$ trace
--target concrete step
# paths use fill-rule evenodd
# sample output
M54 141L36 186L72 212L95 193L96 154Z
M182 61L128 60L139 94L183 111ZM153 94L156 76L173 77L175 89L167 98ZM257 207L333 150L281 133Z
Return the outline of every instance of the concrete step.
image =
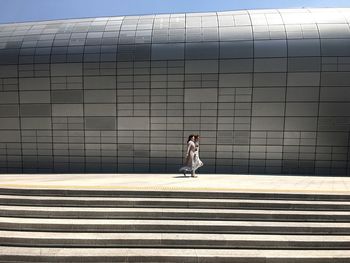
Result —
M113 248L58 248L28 247L15 247L1 246L0 253L1 262L154 262L159 262L206 263L212 262L219 263L311 263L346 263L350 262L350 250L298 250L240 249L161 249Z
M282 194L228 193L143 191L61 190L44 190L0 189L0 262L184 262L299 263L324 263L328 262L341 263L350 263L350 196Z
M318 222L277 222L255 221L217 221L209 220L205 221L195 220L152 220L100 219L48 219L26 218L0 217L0 230L30 231L79 232L131 232L180 233L227 233L270 234L290 234L307 235L311 234L316 235L350 235L350 223Z
M0 216L5 217L40 218L56 218L79 219L170 219L193 220L227 220L266 221L297 221L301 222L305 221L310 222L350 222L350 212L336 211L299 211L277 210L259 210L237 209L215 209L161 208L130 208L74 207L67 207L13 206L6 206L2 205L0 208Z
M350 201L310 201L288 200L256 200L234 199L197 199L175 198L146 198L100 197L63 197L41 196L26 196L0 195L0 205L43 206L90 207L156 207L169 208L173 207L182 208L204 208L227 209L257 209L300 210L307 211L305 210L324 211L331 210L346 211L350 211Z
M307 201L305 200L313 201L346 201L350 202L350 195L341 194L311 194L289 193L267 193L245 192L228 192L220 191L222 192L206 191L161 191L163 190L155 191L131 190L77 190L55 189L40 189L0 188L0 195L19 195L42 196L46 196L93 197L133 197L131 198L142 197L169 198L177 198L210 199L231 199L270 200L298 200ZM59 186L55 187L59 189Z
M77 233L47 232L13 231L0 231L0 246L20 246L43 247L88 247L104 248L112 247L116 248L125 247L152 248L201 248L240 249L265 249L273 247L275 249L350 249L350 236L326 236L304 235L274 235L230 234L194 234L172 233Z

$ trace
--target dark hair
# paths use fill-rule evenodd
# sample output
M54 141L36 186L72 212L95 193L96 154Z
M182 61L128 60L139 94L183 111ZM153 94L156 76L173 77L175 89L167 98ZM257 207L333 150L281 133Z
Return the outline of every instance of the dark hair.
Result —
M200 135L199 137L199 134L195 135L194 134L195 140L199 139Z
M187 142L187 143L191 140L194 135L192 134L190 135L189 136Z

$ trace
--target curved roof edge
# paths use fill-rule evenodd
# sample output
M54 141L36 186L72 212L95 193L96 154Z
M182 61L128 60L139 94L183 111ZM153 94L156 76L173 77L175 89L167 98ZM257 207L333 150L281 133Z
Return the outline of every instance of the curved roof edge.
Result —
M125 19L123 18L141 17L153 16L151 17L170 15L192 15L196 16L214 13L218 14L222 14L226 13L226 14L243 12L256 13L265 13L269 11L288 12L299 12L303 10L307 12L315 10L322 11L326 11L333 10L337 11L342 10L346 10L349 14L348 20L350 24L350 7L338 8L333 7L311 8L304 7L302 8L274 8L268 9L264 8L250 9L224 10L218 11L205 11L193 12L171 13L166 13L144 14L123 15L111 16L84 17L75 18L77 17L71 18L61 18L46 20L37 20L17 22L0 23L0 27L4 25L9 25L32 24L41 24L65 22L71 21L72 22L83 22L84 20L89 21L95 21L111 19L116 18Z

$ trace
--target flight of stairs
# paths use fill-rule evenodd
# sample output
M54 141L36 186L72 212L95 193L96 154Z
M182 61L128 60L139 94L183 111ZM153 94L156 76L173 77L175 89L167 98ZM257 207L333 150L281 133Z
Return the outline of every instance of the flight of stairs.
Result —
M0 262L184 262L203 263L208 262L269 263L350 263L350 195L290 194L206 192L140 191L66 190L16 189L0 189Z

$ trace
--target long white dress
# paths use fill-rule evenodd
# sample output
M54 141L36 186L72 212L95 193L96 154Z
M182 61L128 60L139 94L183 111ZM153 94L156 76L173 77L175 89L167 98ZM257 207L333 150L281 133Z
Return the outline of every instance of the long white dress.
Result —
M192 171L194 172L199 168L203 166L203 162L200 160L199 155L199 143L197 142L196 141L195 146L196 146L194 154L193 162L192 167Z
M184 166L179 169L180 172L185 174L187 173L191 173L193 169L194 159L195 154L196 150L196 146L194 142L193 141L189 141L187 144L186 159L184 165Z
M188 144L187 150L186 157L185 165L179 169L180 172L185 174L188 173L194 173L199 167L203 166L203 162L200 160L199 155L199 144L196 142L195 144L193 141L189 141Z

